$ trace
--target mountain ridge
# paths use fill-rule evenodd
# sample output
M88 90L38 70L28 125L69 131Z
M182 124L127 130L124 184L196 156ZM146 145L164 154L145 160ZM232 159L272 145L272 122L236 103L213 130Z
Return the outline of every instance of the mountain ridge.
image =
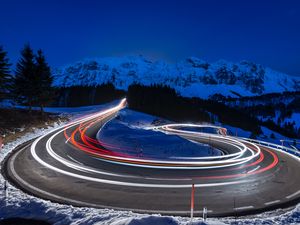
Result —
M176 63L167 63L163 60L151 61L142 56L125 56L121 57L111 57L87 59L59 68L54 71L54 87L60 87L83 86L97 86L106 83L111 82L119 89L126 90L130 84L139 83L146 85L157 84L164 84L173 88L181 95L187 97L194 97L209 98L216 94L220 94L226 97L254 96L269 93L289 91L300 91L300 79L271 69L249 61L243 61L236 63L221 60L211 63L195 57L189 57Z

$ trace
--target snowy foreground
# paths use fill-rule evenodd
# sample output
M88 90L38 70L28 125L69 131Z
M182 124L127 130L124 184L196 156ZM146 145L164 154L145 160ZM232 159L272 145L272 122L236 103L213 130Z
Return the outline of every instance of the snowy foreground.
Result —
M207 222L203 223L200 217L194 219L192 223L188 217L174 217L154 215L139 214L127 211L119 211L107 209L82 208L54 203L37 198L24 193L13 186L9 184L8 198L6 200L3 192L4 184L4 178L0 174L0 219L16 217L28 218L44 220L57 225L74 224L97 224L128 225L151 224L166 224L171 225L184 224L243 224L300 224L300 204L293 209L287 210L280 210L239 219L231 218L209 218ZM54 128L63 125L55 124L54 127L50 127L46 129L36 129L34 133L30 133L19 139L4 146L0 153L0 161L2 162L6 155L14 149L18 145L31 139L50 131ZM75 118L91 112L100 110L108 104L100 106L84 107L65 111L62 109L49 109L49 111L56 112L66 112L70 114Z

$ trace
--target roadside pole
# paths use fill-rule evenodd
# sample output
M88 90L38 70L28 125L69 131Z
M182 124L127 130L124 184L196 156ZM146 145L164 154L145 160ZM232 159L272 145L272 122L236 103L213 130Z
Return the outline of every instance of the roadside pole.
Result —
M4 194L5 202L5 206L7 206L8 194L8 189L7 182L5 179L4 184Z
M191 222L193 220L194 206L194 200L195 188L194 184L192 184L191 199Z
M144 157L143 156L143 150L141 146L140 148L140 152L139 155L140 153L140 158Z
M284 145L284 140L280 140L282 147L283 149Z
M237 218L236 209L236 199L234 196L234 203L233 201L234 207L233 205L234 212L235 217L234 215L235 218L235 223Z
M203 221L206 222L207 216L207 209L205 206L203 209Z

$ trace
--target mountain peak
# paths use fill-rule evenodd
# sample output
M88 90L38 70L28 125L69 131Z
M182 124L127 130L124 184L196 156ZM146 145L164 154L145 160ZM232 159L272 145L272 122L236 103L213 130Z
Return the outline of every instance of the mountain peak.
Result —
M171 64L161 60L153 62L141 55L130 55L132 56L112 57L86 59L58 69L54 73L54 86L60 87L79 86L96 86L104 83L111 82L119 89L127 89L130 84L135 83L139 83L147 85L156 84L164 84L174 88L183 96L208 98L215 94L221 94L224 96L250 96L274 92L293 91L300 90L300 81L286 74L275 71L256 63L244 60L238 63L234 63L223 60L211 63L196 57L189 57L182 61Z

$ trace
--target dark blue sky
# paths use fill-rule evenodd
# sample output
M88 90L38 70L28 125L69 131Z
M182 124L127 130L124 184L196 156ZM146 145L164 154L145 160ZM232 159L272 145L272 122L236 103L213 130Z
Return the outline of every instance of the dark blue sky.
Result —
M174 62L189 56L196 56L212 62L221 58L232 61L247 59L269 66L280 71L300 76L300 1L284 0L280 1L274 0L184 0L180 1L172 0L149 1L143 0L41 0L0 0L0 42L9 53L11 59L14 64L19 56L20 50L26 42L30 42L33 48L42 48L46 55L51 66L59 66L89 57L96 57L135 54L142 54L153 59L163 59Z

